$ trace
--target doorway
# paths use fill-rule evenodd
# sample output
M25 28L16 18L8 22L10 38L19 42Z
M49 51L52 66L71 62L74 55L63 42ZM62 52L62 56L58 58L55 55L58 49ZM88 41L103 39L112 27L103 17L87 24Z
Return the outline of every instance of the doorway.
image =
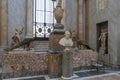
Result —
M96 38L97 42L97 50L99 53L101 46L102 48L102 43L103 43L101 39L101 33L105 33L105 42L104 40L105 46L105 54L108 54L108 21L103 22L99 23L95 26L97 26L96 30L97 28L97 40Z

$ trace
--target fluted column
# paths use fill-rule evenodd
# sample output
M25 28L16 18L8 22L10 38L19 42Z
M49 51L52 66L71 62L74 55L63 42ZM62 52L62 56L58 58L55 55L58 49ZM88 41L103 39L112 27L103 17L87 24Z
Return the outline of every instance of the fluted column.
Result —
M26 32L26 36L24 37L28 38L32 38L33 36L33 21L34 7L34 0L27 0L27 21Z
M90 4L89 6L90 0L86 0L86 40L89 45L89 36L90 32L89 34L90 30L90 23L89 25L90 21L90 17L89 19L90 11L89 13L90 8Z
M0 13L0 48L4 48L7 47L8 33L8 0L1 0L1 4L0 2L1 6Z
M84 33L83 20L83 0L78 0L78 28L79 38L82 40L84 40Z
M66 0L63 0L62 3L62 7L64 11L62 21L63 26L64 24L64 28L66 31Z

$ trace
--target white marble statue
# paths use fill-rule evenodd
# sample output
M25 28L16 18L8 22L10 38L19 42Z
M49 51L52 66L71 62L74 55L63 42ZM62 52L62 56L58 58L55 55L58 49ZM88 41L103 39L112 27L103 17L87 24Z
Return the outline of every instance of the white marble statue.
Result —
M61 40L60 38L59 44L65 47L65 49L69 49L69 47L73 46L73 42L71 38L70 37L70 33L71 32L67 31L66 30L65 35Z
M102 29L101 32L99 39L100 41L101 39L101 47L104 48L105 48L106 42L106 38L107 32L104 32L106 31Z

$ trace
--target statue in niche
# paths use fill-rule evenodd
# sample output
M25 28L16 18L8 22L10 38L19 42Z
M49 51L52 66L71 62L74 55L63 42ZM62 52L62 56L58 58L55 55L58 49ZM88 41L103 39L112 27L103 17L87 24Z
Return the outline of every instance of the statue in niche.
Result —
M101 42L101 48L104 48L105 50L106 46L106 43L107 33L106 29L101 29L101 31L99 39Z
M71 47L73 46L73 42L71 38L70 37L70 33L71 32L67 31L66 30L65 35L59 42L59 44L65 47L65 50L67 50Z

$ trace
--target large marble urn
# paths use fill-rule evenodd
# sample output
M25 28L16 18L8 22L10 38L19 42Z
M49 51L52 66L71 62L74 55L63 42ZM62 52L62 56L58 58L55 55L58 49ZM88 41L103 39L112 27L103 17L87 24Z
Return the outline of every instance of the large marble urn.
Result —
M54 15L57 23L60 24L63 17L63 13L64 11L61 7L61 3L60 1L55 9L54 7Z
M54 27L55 31L57 29L59 31L64 29L64 25L60 23L62 22L61 21L63 17L63 13L64 11L61 6L62 2L62 0L59 0L57 5L55 9L54 7L54 15L57 23L56 24Z

